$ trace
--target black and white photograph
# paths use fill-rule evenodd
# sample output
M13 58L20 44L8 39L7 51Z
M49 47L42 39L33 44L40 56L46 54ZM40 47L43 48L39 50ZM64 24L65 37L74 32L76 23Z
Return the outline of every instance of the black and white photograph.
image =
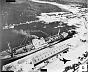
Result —
M88 0L0 0L0 71L3 72L88 72Z

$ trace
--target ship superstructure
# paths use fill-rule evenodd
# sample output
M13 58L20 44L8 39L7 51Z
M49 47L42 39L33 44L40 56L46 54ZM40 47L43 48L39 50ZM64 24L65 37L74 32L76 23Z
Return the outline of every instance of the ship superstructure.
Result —
M62 33L62 34L57 35L59 34L52 36L51 36L45 39L43 37L39 39L34 39L32 40L32 44L28 45L27 43L27 45L20 48L19 46L19 48L15 48L13 49L9 48L8 52L7 50L2 52L1 55L2 65L4 65L16 60L17 60L26 56L29 55L33 54L37 52L45 49L49 47L51 47L56 44L60 42L65 40L66 39L71 37L73 37L68 34L69 33L64 34L66 33ZM74 34L72 31L71 34ZM3 55L4 53L4 57ZM46 41L45 42L45 40L46 40ZM10 47L10 46L9 45L9 47ZM15 49L15 50L14 51L14 49Z

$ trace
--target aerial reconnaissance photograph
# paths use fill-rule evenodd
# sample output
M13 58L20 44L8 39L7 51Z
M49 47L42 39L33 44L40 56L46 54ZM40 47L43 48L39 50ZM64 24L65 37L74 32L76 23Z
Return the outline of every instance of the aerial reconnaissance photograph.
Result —
M0 61L1 61L0 65L1 67L0 68L1 72L46 72L88 72L88 0L0 0L0 45Z

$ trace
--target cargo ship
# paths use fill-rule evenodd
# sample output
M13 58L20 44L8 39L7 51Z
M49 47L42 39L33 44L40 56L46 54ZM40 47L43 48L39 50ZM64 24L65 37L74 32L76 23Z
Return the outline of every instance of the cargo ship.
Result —
M9 49L0 53L1 61L2 65L1 63L2 66L6 64L10 63L14 61L24 57L35 53L44 49L49 48L56 44L61 42L62 41L63 41L72 37L75 33L73 30L72 32L68 33L64 32L61 34L54 35L46 38L44 40L43 36L42 38L34 39L33 38L32 43L27 45L20 48L12 48L10 47L10 43L8 43L8 45Z
M60 35L55 35L48 38L49 40L46 42L48 43L47 46L40 47L40 50L37 44L36 46L36 43L34 43L36 48L39 50L34 53L33 54L33 51L31 55L30 53L22 58L22 57L19 59L5 65L3 65L2 70L7 71L14 70L12 71L16 72L21 70L26 72L29 71L35 71L40 69L44 67L50 63L52 63L52 59L53 61L55 57L55 59L59 57L60 54L66 52L67 50L68 52L70 48L70 44L69 46L68 41L66 44L65 40L66 42L68 37L68 40L71 36L67 35L66 37L66 33L64 33ZM51 38L52 40L53 41L50 40ZM39 45L38 41L37 42ZM70 34L72 35L72 33ZM52 38L53 36L53 40ZM56 38L57 36L57 40ZM59 36L59 40L58 38ZM25 67L26 65L26 69Z

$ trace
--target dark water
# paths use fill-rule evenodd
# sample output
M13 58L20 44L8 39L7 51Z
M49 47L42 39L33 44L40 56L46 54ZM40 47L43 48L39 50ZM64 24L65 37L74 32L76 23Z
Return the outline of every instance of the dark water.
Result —
M1 37L1 48L2 46L1 51L7 49L8 48L8 44L10 41L10 46L13 47L18 46L24 38L24 36L19 34L13 33L12 30L4 30L2 33L1 35L0 33Z
M30 1L29 3L16 4L12 4L4 2L4 0L3 1L1 4L2 6L1 8L2 10L0 14L2 14L2 26L4 26L7 22L8 26L10 24L19 24L20 22L24 23L24 22L33 20L37 20L36 15L38 15L43 12L59 12L63 11L62 9L58 8L55 6L54 6L47 4L42 4L34 3ZM53 28L59 25L59 22L55 22L48 24L47 25L41 22L34 22L34 23L23 25L18 26L13 29L4 30L0 31L1 43L2 43L1 45L1 49L0 51L2 51L6 49L8 49L8 42L10 42L10 46L13 48L18 46L22 43L23 44L26 42L21 43L23 42L21 41L23 41L26 36L19 34L18 34L14 32L13 31L13 30L17 30L19 31L21 29L30 31L31 36L32 35L35 35L39 37L43 37L45 38L51 35L54 35L58 33L59 28L55 28L57 29ZM62 24L66 26L62 28L60 28L61 33L62 32L64 31L68 32L69 29L75 28L74 26L70 27L65 24ZM27 41L30 41L30 38L28 38ZM46 28L43 27L46 26Z
M17 24L19 24L21 21L21 23L25 23L27 21L32 21L37 20L36 16L43 12L47 13L48 12L57 12L62 11L62 9L57 7L58 6L55 6L48 4L35 3L30 1L26 3L16 4L7 3L3 1L2 0L1 7L1 13L3 14L2 17L2 21L4 26L6 23L9 24L14 24L12 23Z

